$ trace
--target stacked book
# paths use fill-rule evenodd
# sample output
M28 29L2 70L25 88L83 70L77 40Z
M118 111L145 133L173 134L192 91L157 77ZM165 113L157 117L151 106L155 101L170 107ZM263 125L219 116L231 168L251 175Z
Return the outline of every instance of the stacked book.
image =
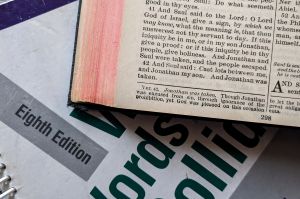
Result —
M299 13L296 2L217 1L109 0L94 0L75 2L56 9L56 5L66 5L68 1L33 1L26 5L44 9L45 13L34 18L41 10L34 9L29 13L24 13L16 6L8 6L12 15L27 15L26 21L21 19L18 25L8 27L0 31L0 137L1 158L0 165L0 198L60 199L71 198L89 199L118 198L214 198L218 199L287 198L299 198L298 151L299 135L297 128L279 127L238 121L243 121L292 126L298 126L299 95L297 91L298 43L296 19Z

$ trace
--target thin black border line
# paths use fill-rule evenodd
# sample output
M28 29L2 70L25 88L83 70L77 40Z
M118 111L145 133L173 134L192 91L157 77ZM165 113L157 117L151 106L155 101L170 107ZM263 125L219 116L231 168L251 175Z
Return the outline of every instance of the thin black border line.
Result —
M271 80L272 68L274 53L274 48L275 34L276 28L277 12L278 4L278 0L276 0L275 14L274 23L273 38L272 47L270 65L269 80L269 84L268 88L267 97L266 112L268 112L268 109L270 97L270 92Z
M136 82L139 84L155 85L160 86L166 86L180 88L192 89L201 90L212 91L225 92L230 93L245 94L250 95L261 96L265 97L266 95L261 94L249 93L238 92L230 91L220 90L208 89L200 88L190 87L178 86L174 85L160 84L154 83L140 82Z
M289 99L300 100L300 98L286 97L279 96L275 96L271 95L270 97L280 98Z

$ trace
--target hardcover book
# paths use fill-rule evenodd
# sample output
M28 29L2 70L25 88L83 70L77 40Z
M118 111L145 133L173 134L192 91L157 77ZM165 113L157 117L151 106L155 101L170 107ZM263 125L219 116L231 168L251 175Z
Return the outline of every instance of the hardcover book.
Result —
M242 2L218 0L214 1L144 0L90 0L81 2L70 98L70 104L95 104L118 108L213 118L246 121L271 124L293 126L300 126L299 118L300 114L300 60L299 56L300 48L300 14L298 1L246 1Z
M235 122L213 122L202 120L181 119L174 117L147 116L140 114L134 115L124 112L92 111L85 112L65 106L71 69L67 64L72 61L72 54L76 25L78 1L0 31L0 139L0 190L7 199L61 199L146 198L199 198L232 199L299 198L299 169L300 163L298 150L300 133L286 128L279 130L254 124L239 124ZM0 7L0 13L9 13L8 19L14 18L17 14L34 16L36 6L44 10L49 6L57 5L60 0L44 0L45 4L40 0L25 0L33 3L24 4L24 0L16 0L8 7ZM5 20L1 18L0 27ZM31 9L32 13L23 12Z

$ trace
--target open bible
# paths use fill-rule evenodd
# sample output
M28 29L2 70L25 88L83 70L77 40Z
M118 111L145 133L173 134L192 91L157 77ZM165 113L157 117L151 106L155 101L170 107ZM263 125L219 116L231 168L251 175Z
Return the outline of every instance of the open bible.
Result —
M70 97L70 104L97 104L110 107L212 118L216 118L291 126L299 126L300 106L300 1L296 0L259 0L255 1L251 0L239 1L229 0L90 0L81 2Z

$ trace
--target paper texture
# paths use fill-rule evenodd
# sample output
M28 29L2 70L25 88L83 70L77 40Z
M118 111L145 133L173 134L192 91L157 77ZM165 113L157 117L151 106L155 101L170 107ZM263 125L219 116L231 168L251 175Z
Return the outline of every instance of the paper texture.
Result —
M153 0L148 1L128 0L124 9L123 30L118 72L117 95L115 106L124 108L216 118L293 126L299 126L300 94L299 73L299 52L300 45L299 41L300 21L299 2L295 0L289 1L247 1L243 2L218 0L214 1L181 1L173 0L169 1Z
M1 161L7 164L7 172L12 175L11 185L18 189L16 199L28 198L33 199L61 199L72 198L89 199L107 198L119 198L124 195L130 198L137 198L137 194L143 198L180 198L183 194L191 198L201 197L204 193L217 199L225 199L230 197L235 191L262 152L268 145L276 132L275 128L261 127L257 125L246 125L218 122L220 123L206 121L139 115L93 111L88 114L66 107L73 52L78 3L74 3L5 30L0 31L0 72L11 81L23 89L42 104L99 145L108 151L107 155L87 182L69 169L23 137L12 128L0 121L0 143ZM204 192L199 193L199 186ZM0 99L10 99L10 96L6 97ZM61 124L61 128L68 126ZM0 108L5 107L0 104Z
M300 137L299 130L291 129L281 129L278 133L250 171L231 198L232 199L250 199L254 198L258 199L273 198L300 198L300 194L298 188L300 184L299 179L298 181L300 175L299 170L300 161L299 156L299 146Z

